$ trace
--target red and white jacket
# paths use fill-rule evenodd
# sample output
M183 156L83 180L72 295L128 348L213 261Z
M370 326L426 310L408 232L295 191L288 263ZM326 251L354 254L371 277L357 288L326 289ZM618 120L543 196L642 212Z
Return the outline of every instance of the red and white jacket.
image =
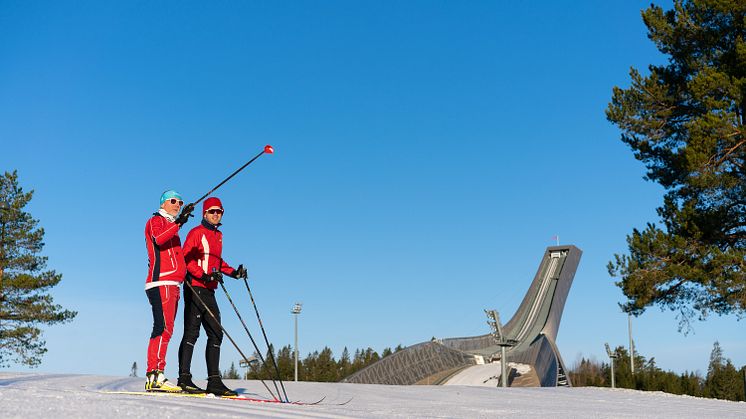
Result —
M216 281L210 281L206 282L199 279L205 274L209 274L216 270L230 276L235 276L236 270L225 262L222 258L222 232L218 230L219 224L215 226L204 220L201 224L188 232L184 245L184 255L188 273L192 279L192 285L214 290L218 286Z
M159 213L155 213L147 222L145 228L146 245L148 253L148 274L145 286L146 290L154 287L168 285L180 285L184 280L186 273L186 268L180 239L178 235L179 226Z

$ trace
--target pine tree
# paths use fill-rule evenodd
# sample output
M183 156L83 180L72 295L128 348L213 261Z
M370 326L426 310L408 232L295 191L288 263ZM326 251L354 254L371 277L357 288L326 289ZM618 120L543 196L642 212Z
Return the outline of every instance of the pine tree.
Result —
M743 399L743 384L739 373L730 360L724 357L719 342L716 341L713 346L708 367L708 371L704 386L704 393L705 397L738 401Z
M373 348L368 347L363 353L363 367L370 365L380 360L381 358L377 352L372 349Z
M349 352L346 345L343 350L342 354L338 363L338 376L341 380L351 374L351 362Z
M319 372L317 362L319 355L319 351L315 351L309 354L303 361L303 375L301 381L318 381Z
M739 0L675 0L673 9L666 11L654 5L643 11L642 18L648 30L648 36L668 59L667 65L650 65L648 76L631 68L631 85L628 89L614 88L612 100L607 110L607 118L622 130L622 140L648 168L646 178L661 185L667 192L658 212L664 227L650 223L642 232L636 229L627 238L629 254L617 255L608 268L611 275L621 278L617 284L629 300L623 305L625 311L638 315L651 305L657 305L679 313L680 329L687 329L694 318L704 319L710 314L746 313L746 152L746 39L746 3Z
M287 346L282 347L278 353L276 361L277 361L280 372L281 379L284 381L287 380L294 380L294 362L293 353L290 345L285 345Z
M32 200L33 191L24 192L18 183L17 171L7 172L0 178L0 201L5 203L4 208L0 210L0 367L7 367L13 361L34 367L40 365L43 354L47 352L46 343L42 338L42 330L37 326L69 322L78 314L73 311L65 310L60 306L54 304L52 296L47 292L61 281L62 275L52 270L45 271L47 258L38 255L43 246L44 229L37 226L39 222L22 209Z
M715 341L710 356L710 360L708 366L708 371L707 376L709 377L714 374L723 366L724 362L724 358L723 354L722 349L718 341Z
M271 343L268 348L267 352L265 356L265 362L261 366L260 372L259 374L260 378L270 380L276 378L276 374L275 367L272 361L274 354L274 347Z
M326 347L319 353L317 360L317 375L314 381L327 382L335 382L339 380L337 369L337 365L333 357L333 354L330 348Z
M221 374L222 378L229 379L240 379L240 376L237 369L236 370L235 364L236 363L232 362L230 368L223 373Z

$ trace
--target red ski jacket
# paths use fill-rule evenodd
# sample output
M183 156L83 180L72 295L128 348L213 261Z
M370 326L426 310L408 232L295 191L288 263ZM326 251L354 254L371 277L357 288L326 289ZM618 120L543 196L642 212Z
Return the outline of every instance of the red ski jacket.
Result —
M202 281L200 278L205 274L209 274L216 270L230 276L235 276L236 270L225 262L222 258L222 232L218 230L219 225L215 226L204 220L201 224L188 232L184 245L184 255L188 273L192 279L192 285L214 290L218 286L216 281Z
M148 275L146 281L145 289L166 285L180 285L185 278L186 268L180 239L178 235L179 226L156 212L147 222L145 228L146 245L148 254Z

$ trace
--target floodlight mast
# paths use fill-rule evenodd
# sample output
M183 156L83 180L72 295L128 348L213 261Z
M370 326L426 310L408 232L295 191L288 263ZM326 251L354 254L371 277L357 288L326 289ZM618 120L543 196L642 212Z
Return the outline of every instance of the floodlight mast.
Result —
M0 216L5 212L9 213L11 209L9 204L5 201L0 201ZM0 271L0 301L4 301L3 286L3 274L1 269ZM0 220L0 237L5 237L5 227L6 223ZM3 247L0 247L0 259L4 259Z
M634 343L632 335L632 316L628 312L628 327L629 337L630 359L630 364L631 374L635 375L635 371L634 362L635 352Z
M614 361L617 357L616 353L612 352L608 343L605 343L605 347L607 354L608 355L610 359L611 369L611 388L615 388L615 382L614 365Z
M298 316L301 312L302 308L302 303L298 302L293 305L291 312L294 316L295 320L295 334L294 357L294 381L297 382L298 380Z
M499 313L495 310L488 310L484 310L488 318L487 323L492 330L492 336L496 343L501 349L501 372L500 383L501 387L506 388L508 387L508 380L507 365L506 348L514 346L518 341L511 339L507 339L503 332L501 323L499 317Z

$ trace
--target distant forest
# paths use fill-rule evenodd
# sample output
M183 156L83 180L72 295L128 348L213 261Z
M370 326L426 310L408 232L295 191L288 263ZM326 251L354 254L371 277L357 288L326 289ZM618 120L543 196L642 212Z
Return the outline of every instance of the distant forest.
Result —
M697 372L685 372L681 374L661 370L656 364L655 357L648 359L636 353L634 358L635 374L631 373L630 354L624 347L617 347L614 351L616 358L614 365L615 381L616 387L650 391L660 391L668 393L737 401L745 401L744 384L746 377L746 365L738 371L729 358L724 357L721 346L716 340L712 350L706 376L702 376ZM573 386L579 387L586 386L611 387L611 367L610 363L582 358L571 368L569 373Z
M369 347L365 349L357 349L352 356L345 346L339 360L335 360L331 349L327 347L320 351L311 352L303 359L298 359L298 381L336 382L373 363L404 348L400 345L393 349L387 347L380 354ZM270 360L268 351L264 356L266 363L253 363L242 375L236 368L234 363L223 374L223 378L263 379L268 380L276 377L276 373L273 365ZM294 355L290 345L286 345L274 354L282 381L289 381L294 379ZM258 353L253 355L259 358Z
M669 371L664 371L657 366L654 358L647 359L639 354L635 354L635 374L631 373L629 352L623 347L617 347L614 351L617 357L614 366L616 387L650 391L660 391L675 394L684 394L694 396L739 401L745 401L744 384L746 377L746 366L738 370L729 359L724 357L719 343L715 342L711 354L707 373L704 377L697 372L686 372L679 374ZM395 349L385 348L380 355L371 348L357 349L352 356L346 347L337 361L327 346L323 350L310 353L298 362L298 379L302 381L337 382L371 364L402 349L400 344ZM601 362L592 359L580 358L568 372L574 387L588 386L611 387L611 367L609 363ZM241 379L270 379L277 376L271 364L268 351L264 356L266 364L254 363L242 375L237 369L234 362L223 374L224 378ZM282 380L291 381L294 377L294 360L291 346L287 345L274 353Z

